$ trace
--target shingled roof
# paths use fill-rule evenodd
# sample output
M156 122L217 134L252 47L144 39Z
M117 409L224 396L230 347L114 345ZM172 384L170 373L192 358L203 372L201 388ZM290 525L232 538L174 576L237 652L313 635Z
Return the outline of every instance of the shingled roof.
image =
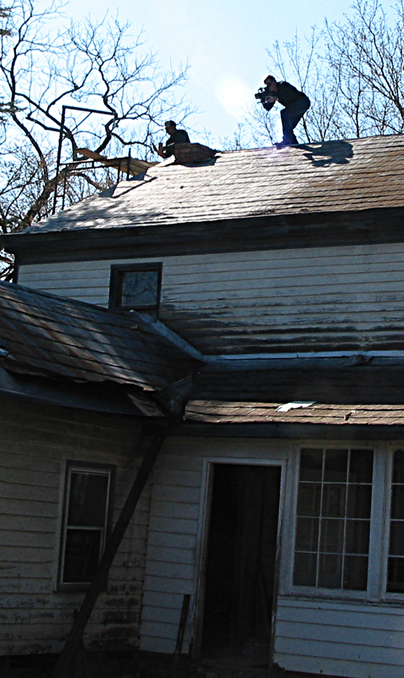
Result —
M0 282L0 363L12 373L50 378L60 383L66 394L45 390L34 382L22 385L0 368L1 390L46 401L93 408L93 393L85 389L92 384L109 384L109 391L103 392L97 407L103 410L113 409L108 404L108 398L119 399L126 390L142 414L159 417L164 411L178 413L177 405L186 406L184 417L190 424L349 424L375 424L388 427L404 424L404 402L402 392L404 365L402 358L369 359L369 363L342 358L329 360L248 360L244 366L236 360L221 361L197 360L191 347L187 351L181 347L181 338L175 341L166 336L164 326L145 319L137 313L124 315L84 303L39 292L15 284ZM303 408L278 408L291 400L307 400ZM69 383L83 383L83 393L69 393ZM122 412L131 411L120 401L115 409ZM149 394L153 399L138 400L138 392ZM198 371L193 387L186 381ZM391 368L387 379L386 365L390 363ZM116 388L124 386L122 393Z
M278 150L274 147L217 153L215 158L199 166L190 167L176 164L170 159L150 169L142 176L120 183L113 192L91 197L23 232L55 232L78 229L114 229L129 226L155 226L272 216L326 212L342 212L404 206L404 193L402 189L404 174L404 135L393 135L358 139L347 141L331 141L296 146Z
M22 286L0 281L0 359L4 367L12 371L28 374L36 374L85 382L109 382L137 387L148 392L159 391L189 376L195 368L197 361L174 343L160 333L158 325L147 321L135 312L125 315L95 306L45 293L38 292Z

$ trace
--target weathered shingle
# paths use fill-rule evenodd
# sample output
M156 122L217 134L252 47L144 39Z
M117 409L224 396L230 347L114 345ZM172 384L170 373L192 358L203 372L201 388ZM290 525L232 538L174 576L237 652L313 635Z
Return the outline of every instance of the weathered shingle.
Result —
M190 421L212 424L286 423L291 424L320 424L343 425L404 425L404 405L352 405L319 404L315 403L307 407L292 409L286 412L278 410L282 403L203 401L205 400L193 400L188 403L185 414L185 418Z
M27 233L81 229L111 229L129 226L152 226L293 214L341 212L387 207L400 207L404 205L403 181L404 177L404 135L393 135L342 141L331 141L281 149L267 148L218 153L215 159L201 166L189 167L166 162L149 169L143 179L135 179L120 183L111 197L94 196L25 231Z
M65 378L87 382L111 381L120 384L137 386L148 391L163 389L189 375L195 365L195 361L168 339L159 335L159 330L136 313L125 315L87 304L39 292L14 284L0 282L0 357L5 367L11 370Z

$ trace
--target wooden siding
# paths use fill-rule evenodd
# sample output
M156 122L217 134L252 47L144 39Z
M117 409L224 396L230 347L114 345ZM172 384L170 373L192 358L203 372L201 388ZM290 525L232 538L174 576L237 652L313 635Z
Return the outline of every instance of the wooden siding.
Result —
M359 678L404 678L404 608L397 602L389 604L361 600L349 601L318 599L284 594L288 589L293 517L294 459L295 444L280 440L200 439L177 439L167 441L155 469L152 484L149 536L146 558L140 647L145 650L170 653L174 652L183 593L191 593L191 607L187 627L185 651L190 640L194 641L198 612L198 575L201 561L206 483L206 461L234 463L287 463L281 502L281 565L280 582L281 594L278 599L275 633L274 661L285 670Z
M115 464L117 468L114 521L125 500L137 468L138 457L134 456L139 442L139 432L128 419L39 406L7 400L2 397L0 401L1 411L0 444L0 546L2 555L0 569L0 651L1 655L58 652L73 622L74 610L79 607L84 593L55 591L58 556L61 503L63 492L65 460ZM85 645L91 649L127 649L138 644L139 618L144 571L144 559L147 531L149 500L147 491L143 497L112 566L106 590L101 594L85 634Z
M204 353L276 352L362 349L397 349L402 347L404 292L404 244L389 244L283 250L173 257L162 257L163 267L160 319ZM110 269L111 263L138 263L157 260L156 258L122 260L30 265L20 267L19 283L38 289L105 306L108 302Z
M191 594L191 605L185 639L184 652L188 648L194 628L197 602L198 570L200 563L204 502L204 457L224 462L256 461L260 463L276 459L280 462L286 458L285 443L264 440L244 441L233 439L225 442L212 439L176 439L167 441L154 470L152 481L150 515L142 613L140 649L151 651L173 653L175 646L182 603L184 594Z
M345 604L335 601L312 601L290 597L279 597L278 604L274 661L287 670L295 670L299 666L299 671L340 676L354 676L358 678L402 678L404 674L404 610L390 605Z

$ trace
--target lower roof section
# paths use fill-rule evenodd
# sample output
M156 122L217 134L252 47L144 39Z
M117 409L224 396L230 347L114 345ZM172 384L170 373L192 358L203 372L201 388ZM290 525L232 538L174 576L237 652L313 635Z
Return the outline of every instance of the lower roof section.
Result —
M44 404L84 410L127 415L132 416L141 416L142 412L126 394L123 389L111 383L98 384L70 382L66 380L54 380L36 376L18 374L9 372L0 365L0 394Z
M389 405L375 404L371 405L329 404L300 401L292 401L287 403L231 402L204 400L193 400L187 403L185 415L186 420L190 421L213 424L251 424L270 423L324 425L350 426L354 425L379 426L404 425L404 405Z

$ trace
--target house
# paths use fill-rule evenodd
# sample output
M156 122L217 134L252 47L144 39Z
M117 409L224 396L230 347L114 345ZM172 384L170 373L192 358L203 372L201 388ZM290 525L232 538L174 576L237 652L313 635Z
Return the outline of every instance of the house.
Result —
M16 284L1 284L0 341L2 420L0 440L3 492L1 542L5 549L1 621L6 630L0 643L2 654L60 651L107 539L109 525L114 524L150 439L164 421L167 426L147 484L128 526L84 634L85 647L174 653L184 596L191 596L183 649L204 657L249 657L251 662L273 662L286 669L356 678L404 678L404 389L404 205L403 184L404 137L399 135L304 145L278 150L272 148L220 153L198 165L182 165L172 158L21 233L4 236L0 243L17 258Z

